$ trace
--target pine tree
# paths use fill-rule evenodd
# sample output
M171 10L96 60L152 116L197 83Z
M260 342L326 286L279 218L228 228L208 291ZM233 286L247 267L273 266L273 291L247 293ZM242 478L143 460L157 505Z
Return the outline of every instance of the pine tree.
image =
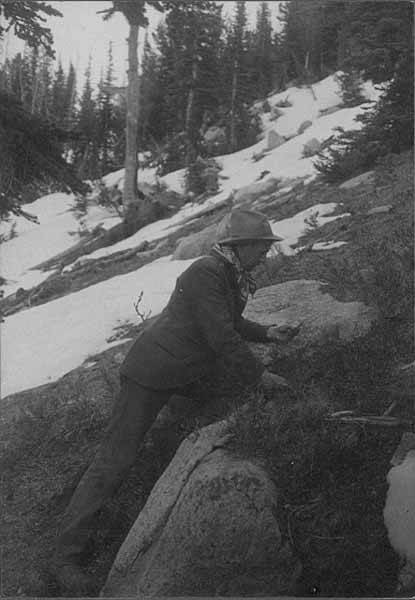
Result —
M112 148L114 143L113 128L113 109L111 99L111 88L113 84L113 72L114 68L113 63L112 44L110 42L108 52L108 59L105 79L101 78L99 86L99 91L97 101L97 144L100 158L99 165L99 171L101 176L111 170L113 163L111 156Z
M280 17L283 27L280 39L287 66L287 75L289 79L298 79L303 83L311 84L315 80L321 77L324 64L323 59L324 47L321 35L324 28L324 11L328 0L315 0L311 2L307 0L292 0L286 4L281 6Z
M59 60L58 65L55 71L52 84L51 93L51 104L50 108L51 116L57 123L61 124L65 121L66 103L65 74L62 65L61 60Z
M52 95L51 91L52 85L52 58L44 51L43 51L40 58L39 71L39 93L37 103L38 103L38 107L35 112L47 119L51 119L51 101Z
M143 48L140 93L140 104L141 108L140 113L139 133L140 147L147 148L156 140L160 140L163 134L159 127L160 120L158 111L163 91L159 83L159 63L157 55L152 48L146 31Z
M45 192L53 182L55 189L85 192L85 187L76 177L70 166L66 163L61 154L62 143L68 139L68 134L54 124L46 121L38 115L34 115L24 108L20 99L0 91L0 160L2 167L0 171L0 218L6 218L10 212L28 217L27 211L23 210L21 204L33 201L39 196L39 191L45 186Z
M253 92L257 98L263 98L266 94L270 92L273 86L273 57L272 26L270 20L270 14L269 7L267 2L262 2L257 12L256 28L252 35L251 48L249 49L251 65L251 84Z
M161 168L163 172L188 164L202 151L201 146L200 129L208 113L216 113L220 103L219 50L221 43L222 22L221 17L221 7L209 0L197 1L193 0L189 1L180 0L171 4L166 19L165 27L158 30L156 40L160 54L159 71L159 85L163 85L163 95L160 114L164 121L168 144L164 157L164 162Z
M370 79L375 83L381 83L389 80L393 77L397 63L413 42L413 6L411 2L388 2L382 1L376 3L376 10L372 10L374 6L367 2L350 2L346 4L344 26L347 39L344 60L342 66L346 69L352 67L360 71L364 79Z
M258 129L249 112L249 105L254 95L250 79L250 64L249 49L252 45L250 36L247 27L246 3L242 0L236 3L234 16L227 28L222 60L222 95L224 99L223 109L228 139L228 151L233 152L255 142Z
M66 127L70 128L74 123L76 108L77 87L77 83L76 72L74 65L70 62L68 73L65 84L64 103L64 123Z
M4 0L0 0L0 17L4 17L6 24L0 19L0 40L9 28L13 28L14 34L19 38L25 41L31 47L42 47L47 54L52 57L54 56L53 41L51 30L42 23L46 20L45 15L62 17L62 13L50 5L44 2L29 0L20 0L16 1Z
M74 160L79 178L94 178L97 174L98 155L97 148L97 143L96 104L93 95L91 80L91 57L85 73L85 78L84 85L81 97L76 127L81 136L77 142L74 154Z

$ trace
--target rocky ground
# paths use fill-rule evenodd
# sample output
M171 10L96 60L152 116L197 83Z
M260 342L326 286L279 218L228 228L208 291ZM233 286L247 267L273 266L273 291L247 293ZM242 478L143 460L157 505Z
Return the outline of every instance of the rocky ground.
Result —
M383 169L346 187L314 183L306 187L299 183L283 200L274 194L256 199L256 207L274 219L284 219L316 203L335 202L343 204L338 210L351 215L317 228L311 222L298 254L270 259L266 271L257 274L261 286L302 279L328 282L327 292L338 301L363 301L378 311L384 326L361 341L339 346L330 337L307 362L301 352L289 357L272 355L274 368L293 382L299 403L289 411L281 410L281 421L286 427L286 436L277 444L266 420L252 408L251 418L239 415L234 424L234 454L261 461L282 496L278 517L281 533L290 543L303 566L298 595L347 595L380 596L393 594L399 565L397 557L388 542L381 512L384 504L388 466L402 431L398 430L353 429L348 435L325 427L320 416L329 410L355 409L380 415L390 405L394 367L413 359L413 326L406 307L411 305L411 237L413 180L411 156L401 156L388 172ZM57 528L66 504L101 439L118 389L118 367L132 341L128 341L95 357L54 383L13 395L3 402L0 425L1 466L3 490L3 558L2 591L5 596L55 596L57 591L48 573ZM172 459L181 441L191 432L234 412L247 400L235 381L218 365L217 378L187 389L187 398L176 397L161 414L125 483L97 517L97 534L84 560L96 582L97 593L102 588L117 551L155 484ZM142 265L175 249L179 239L206 229L222 217L223 208L185 226L163 242L117 256L87 262L72 271L51 277L32 297L31 303L42 303ZM25 308L29 299L16 297L5 300L3 310L7 315ZM313 243L344 240L347 244L332 250L314 250ZM137 332L138 326L120 331L120 337L129 337ZM294 461L296 467L283 470ZM403 402L402 415L408 409Z

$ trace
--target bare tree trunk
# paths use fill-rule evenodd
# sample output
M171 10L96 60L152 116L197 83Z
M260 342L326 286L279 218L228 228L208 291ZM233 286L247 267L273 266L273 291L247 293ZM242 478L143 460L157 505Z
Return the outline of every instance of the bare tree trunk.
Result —
M313 96L313 100L317 100L314 90L311 83L311 75L309 67L309 62L310 54L309 50L306 55L305 62L305 67L304 67L306 83L310 90Z
M234 152L236 148L236 136L235 109L237 89L238 79L237 74L238 66L238 62L235 57L234 64L232 82L231 108L230 115L230 151Z
M195 52L192 63L192 78L189 92L188 97L186 109L185 124L185 128L187 139L186 167L189 166L193 159L193 138L191 130L195 91L196 81L198 72L197 69L197 57Z
M138 44L139 25L130 22L130 31L128 41L128 66L127 110L126 125L126 143L125 170L123 194L123 198L124 214L127 215L130 206L134 205L137 201L137 184L138 162L137 153L138 149L137 144L139 105Z

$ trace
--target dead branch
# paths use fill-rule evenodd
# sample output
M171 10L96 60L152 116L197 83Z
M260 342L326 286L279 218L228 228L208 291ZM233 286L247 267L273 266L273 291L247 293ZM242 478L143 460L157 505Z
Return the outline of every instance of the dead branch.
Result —
M142 301L144 292L142 291L141 291L136 302L133 303L135 311L143 323L150 318L151 314L151 309L147 314L144 312L140 311L140 310L139 306Z

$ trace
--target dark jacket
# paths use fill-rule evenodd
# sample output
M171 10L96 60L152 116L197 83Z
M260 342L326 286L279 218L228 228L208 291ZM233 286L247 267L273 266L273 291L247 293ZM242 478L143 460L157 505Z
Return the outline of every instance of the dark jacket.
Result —
M177 388L200 378L210 370L218 357L224 358L225 364L236 368L242 382L246 385L257 382L265 368L253 354L245 340L261 342L266 342L267 328L241 317L245 304L240 295L234 267L214 253L196 260L177 280L175 289L167 305L160 315L146 328L140 334L128 353L121 367L121 374L146 387L157 389Z

